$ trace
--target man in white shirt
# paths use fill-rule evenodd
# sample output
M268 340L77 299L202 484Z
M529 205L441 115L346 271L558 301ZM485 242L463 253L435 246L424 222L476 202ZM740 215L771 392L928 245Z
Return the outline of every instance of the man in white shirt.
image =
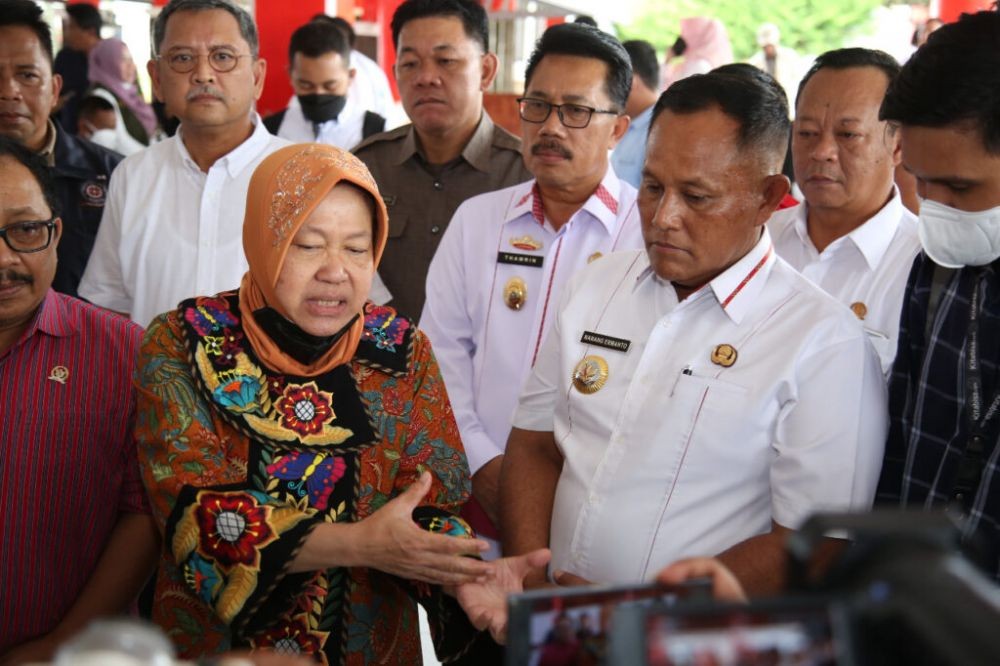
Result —
M894 171L901 158L897 128L877 118L888 83L899 73L899 64L888 54L870 49L852 48L827 52L819 57L801 83L796 103L797 111L793 126L792 151L795 176L806 200L801 205L775 213L768 224L778 255L854 312L863 325L880 358L884 375L888 376L896 351L902 300L910 268L920 248L915 216L905 208L894 182Z
M752 594L777 589L781 579L784 538L814 511L862 509L871 506L886 430L885 388L876 356L855 316L774 255L765 223L788 189L788 181L780 172L789 132L787 105L774 87L749 77L712 73L679 81L662 95L655 108L638 202L647 251L614 254L582 270L564 292L558 314L521 397L502 470L500 506L505 555L523 552L532 544L551 545L557 581L635 582L649 580L665 565L681 557L718 554Z
M526 69L525 97L520 100L523 158L536 179L468 199L456 212L431 263L427 279L426 298L420 325L434 346L456 416L473 476L473 495L495 523L500 466L518 394L554 316L560 292L569 278L587 262L618 249L643 247L633 187L617 178L609 163L608 152L622 136L629 122L624 110L632 73L628 55L616 38L589 26L567 23L549 29L539 41Z
M289 44L289 74L295 97L286 109L264 119L264 124L273 134L293 142L318 142L349 150L369 136L384 131L386 119L377 113L363 109L350 94L349 87L356 77L356 70L350 66L351 51L346 36L337 26L328 21L315 20L300 27L292 34Z
M356 72L351 82L348 95L361 109L371 111L389 119L394 117L395 104L387 74L377 62L355 48L356 34L350 22L340 16L332 17L323 14L313 17L312 21L326 21L340 29L348 40L350 50L350 65Z
M248 266L242 250L242 229L248 183L255 168L269 153L289 143L268 133L253 108L262 88L267 63L259 59L257 30L248 14L227 0L172 0L157 17L154 27L154 58L147 64L156 95L182 123L177 135L125 159L115 173L93 252L79 287L79 295L97 304L125 314L145 327L155 316L195 293L214 293L237 286Z

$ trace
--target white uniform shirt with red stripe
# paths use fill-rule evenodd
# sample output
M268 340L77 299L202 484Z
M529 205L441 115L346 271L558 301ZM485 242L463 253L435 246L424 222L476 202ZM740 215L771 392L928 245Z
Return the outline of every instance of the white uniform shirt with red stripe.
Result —
M715 555L740 542L771 530L771 521L793 529L814 511L864 510L872 504L887 430L886 395L878 358L853 314L774 255L766 229L753 249L729 269L679 303L673 286L654 274L645 252L619 253L587 267L566 287L555 323L522 394L513 425L527 430L552 431L565 460L555 495L551 527L552 569L566 570L598 583L649 581L659 569L681 557ZM600 356L609 366L606 384L587 395L573 386L574 368L587 355ZM629 341L627 352L580 341L586 332ZM712 362L713 349L727 344L736 349L736 361L728 367Z
M520 390L552 321L563 284L595 255L643 247L634 187L617 178L610 166L600 185L580 209L557 232L545 218L542 201L534 180L471 198L458 207L429 268L426 286L426 301L419 325L429 338L442 371L472 472L503 452ZM524 304L518 311L507 306L503 292L511 278L522 278L528 290ZM524 263L500 263L499 253L518 255L515 260L531 257L540 267Z

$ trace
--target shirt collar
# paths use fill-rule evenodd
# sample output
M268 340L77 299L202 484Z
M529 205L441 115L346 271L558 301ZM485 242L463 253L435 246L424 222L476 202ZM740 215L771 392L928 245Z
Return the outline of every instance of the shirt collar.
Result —
M463 149L461 157L477 170L488 173L491 169L490 159L492 153L491 149L493 140L494 124L489 115L484 110L476 129ZM415 127L411 124L407 133L400 145L399 150L396 156L395 165L400 166L415 155L422 155L417 138Z
M57 130L53 120L47 119L46 141L43 147L38 151L38 155L42 158L49 167L55 167L55 149Z
M611 235L615 232L621 197L621 183L609 163L604 178L581 208L599 221ZM514 204L509 210L504 223L507 223L526 214L530 214L539 225L544 225L544 207L541 193L536 181L532 180L517 186L514 195Z
M768 275L775 262L775 256L770 235L765 225L759 240L747 254L711 281L709 286L723 310L735 324L739 324L753 305L764 286Z
M73 315L67 309L63 301L66 297L59 294L50 288L46 294L32 322L17 344L30 339L37 331L55 337L67 337L73 335L78 329L78 323Z
M249 137L231 151L217 160L213 166L220 165L225 168L230 178L237 178L242 170L256 159L269 143L272 136L265 127L259 116L255 111L252 116L253 131ZM183 123L178 129L176 136L176 141L181 159L187 165L197 171L202 172L190 155L182 139L183 129Z
M856 247L864 258L870 270L876 269L887 251L895 234L904 211L900 194L895 184L890 199L877 213L844 237ZM809 237L807 225L808 203L803 201L795 210L794 228L801 242L809 247L815 247Z

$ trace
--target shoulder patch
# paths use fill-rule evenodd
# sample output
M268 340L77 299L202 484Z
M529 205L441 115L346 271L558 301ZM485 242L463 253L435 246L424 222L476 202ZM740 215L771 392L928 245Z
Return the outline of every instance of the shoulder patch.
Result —
M394 141L404 138L408 133L410 128L409 124L388 131L382 132L370 136L362 140L351 152L357 154L362 151L375 144Z

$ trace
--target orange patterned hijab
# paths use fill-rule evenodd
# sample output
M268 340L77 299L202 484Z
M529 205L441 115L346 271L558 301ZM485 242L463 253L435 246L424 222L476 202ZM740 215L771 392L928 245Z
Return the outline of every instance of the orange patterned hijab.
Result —
M316 376L347 362L354 356L363 331L363 312L326 353L309 365L304 365L280 348L255 321L253 312L268 306L288 320L276 297L275 288L288 250L296 233L315 208L336 185L343 181L359 186L373 197L375 210L373 274L377 267L386 243L388 228L387 211L373 178L363 163L350 153L328 145L312 143L287 146L269 155L255 170L250 181L243 230L243 246L250 268L241 281L239 301L244 330L253 349L262 362L278 372L300 376Z

